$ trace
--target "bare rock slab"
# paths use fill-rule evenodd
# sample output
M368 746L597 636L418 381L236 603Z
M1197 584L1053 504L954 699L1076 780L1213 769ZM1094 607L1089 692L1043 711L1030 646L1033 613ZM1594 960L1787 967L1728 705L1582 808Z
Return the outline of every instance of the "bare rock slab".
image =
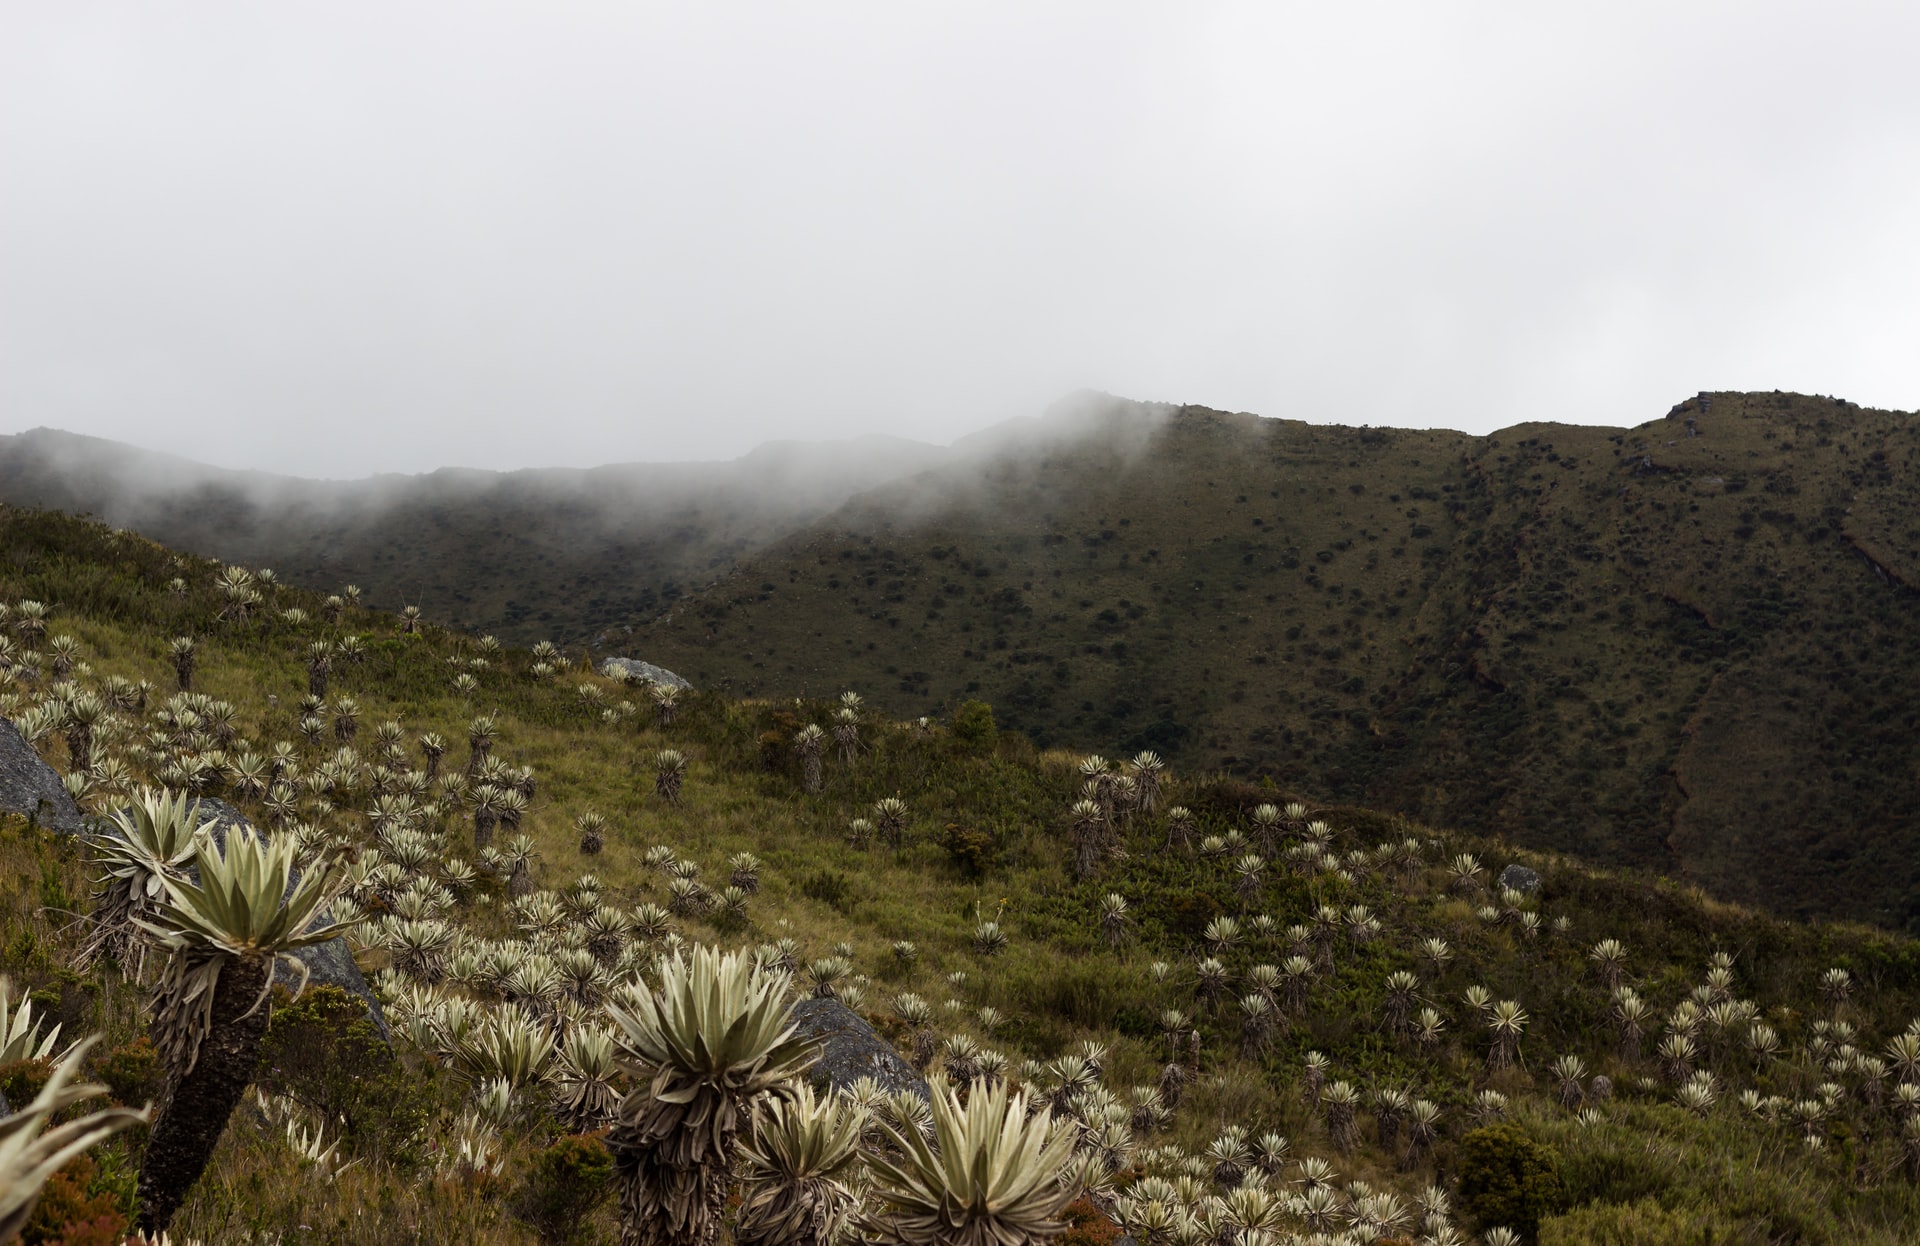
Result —
M811 1072L815 1081L826 1080L835 1091L844 1091L861 1077L871 1077L888 1092L907 1090L926 1100L929 1096L928 1083L868 1022L836 999L807 998L795 1003L790 1016L799 1034L820 1044L821 1053Z
M64 787L60 776L20 735L10 719L0 718L0 811L24 815L41 826L66 834L78 834L84 829L84 815Z
M600 673L610 679L625 676L674 687L687 691L693 691L693 685L686 679L669 670L644 661L622 657L609 657L600 664Z
M1541 877L1538 872L1528 867L1517 864L1510 864L1499 875L1498 884L1501 889L1515 891L1525 895L1531 895L1539 889Z

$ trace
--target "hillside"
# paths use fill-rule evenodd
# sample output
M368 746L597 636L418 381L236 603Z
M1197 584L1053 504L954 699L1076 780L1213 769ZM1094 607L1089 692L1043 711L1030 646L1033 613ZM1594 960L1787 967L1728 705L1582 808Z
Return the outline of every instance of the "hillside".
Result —
M739 695L820 695L878 670L875 702L906 716L977 696L1040 743L1155 749L1182 762L1265 775L1322 799L1371 804L1601 861L1652 866L1783 912L1840 914L1920 930L1920 821L1910 797L1920 773L1920 418L1788 394L1711 394L1631 430L1533 424L1490 435L1328 427L1186 407L1143 445L1065 447L986 474L936 473L874 491L760 554L636 638L649 659Z
M542 639L579 641L613 625L651 616L730 569L734 560L843 503L853 492L928 466L944 452L934 447L882 436L837 443L774 443L730 463L618 464L589 470L543 469L501 473L458 469L340 482L225 470L98 439L41 429L0 439L0 502L91 515L183 550L272 569L288 583L319 586L361 585L368 604L392 610L415 604L437 619L528 645Z
M651 696L538 654L352 607L332 621L322 599L68 517L0 507L0 596L10 637L0 707L91 809L115 809L140 781L187 781L302 845L306 869L344 858L352 941L396 1034L380 1043L352 998L324 991L275 1004L253 1085L173 1225L174 1242L494 1243L614 1241L605 1134L582 1084L644 1097L644 1082L584 1072L590 1035L617 1031L606 1005L659 982L654 957L684 940L751 949L800 973L796 993L852 1010L925 1066L981 1088L1000 1078L1047 1098L1079 1138L1067 1246L1111 1242L1118 1223L1148 1241L1189 1244L1253 1222L1274 1246L1400 1238L1447 1246L1502 1226L1546 1245L1700 1241L1895 1246L1920 1227L1920 943L1881 930L1784 921L1643 873L1608 870L1356 806L1284 807L1293 790L1176 766L1161 772L1037 749L970 706L951 721L908 723L837 698L753 702L704 690L659 713ZM90 1068L129 1104L157 1093L147 991L108 963L75 972L94 865L74 839L0 816L0 968L72 1036L105 1031ZM99 1146L56 1177L26 1241L105 1241L129 1212L144 1139L138 1131ZM860 1091L868 1159L919 1109ZM531 795L481 852L478 798L496 783ZM795 743L803 728L851 723L853 739L828 737L815 784ZM0 1064L0 1091L23 1103L45 1062ZM684 784L670 800L656 779L660 749L686 758ZM179 693L171 640L197 637L190 693ZM306 701L315 653L330 655L326 693ZM580 819L602 814L605 843L589 853ZM875 802L903 800L896 845Z
M459 473L336 484L245 477L43 432L0 441L0 498L88 511L188 548L275 568L286 582L330 590L355 581L370 602L527 643L545 639L648 659L739 696L820 696L852 683L899 717L942 712L975 695L1042 745L1156 750L1181 764L1267 777L1319 799L1381 807L1607 863L1661 869L1743 902L1920 930L1920 821L1908 797L1920 775L1920 596L1920 419L1789 394L1711 394L1631 430L1533 424L1490 435L1332 427L1079 395L1037 420L1016 421L942 450L903 443L770 447L733 464L632 466L584 472Z

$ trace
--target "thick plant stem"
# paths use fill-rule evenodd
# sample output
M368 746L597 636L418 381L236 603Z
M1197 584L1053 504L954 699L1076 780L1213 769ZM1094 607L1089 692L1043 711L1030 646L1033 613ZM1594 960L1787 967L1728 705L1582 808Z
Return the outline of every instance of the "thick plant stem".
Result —
M683 1167L663 1163L659 1152L616 1151L616 1168L621 1184L621 1246L714 1246L723 1219L733 1174L727 1164L696 1163Z
M173 1089L152 1129L139 1178L139 1228L151 1237L165 1230L207 1165L230 1116L250 1083L268 1021L265 1005L250 1014L272 969L271 959L249 958L229 961L222 971L214 993L212 1028L201 1045L195 1066Z

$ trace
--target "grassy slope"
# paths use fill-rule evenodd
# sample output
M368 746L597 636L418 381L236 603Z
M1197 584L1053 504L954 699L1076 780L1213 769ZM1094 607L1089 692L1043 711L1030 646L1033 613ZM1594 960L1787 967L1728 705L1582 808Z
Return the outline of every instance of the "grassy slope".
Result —
M1041 742L1156 748L1179 761L1268 775L1319 798L1377 805L1607 862L1669 870L1743 902L1920 928L1920 834L1909 796L1920 770L1920 511L1911 482L1920 464L1920 420L1794 395L1718 394L1633 430L1531 424L1488 436L1311 426L1186 408L1147 453L1124 455L1093 447L1004 466L983 485L933 476L870 494L767 552L645 632L643 653L703 684L746 694L820 694L859 681L890 711L913 715L977 694Z
M1204 1073L1170 1136L1197 1148L1228 1122L1282 1130L1302 1154L1330 1155L1343 1176L1408 1191L1436 1176L1431 1167L1404 1174L1370 1141L1351 1158L1336 1157L1294 1085L1306 1049L1328 1052L1338 1078L1408 1086L1444 1105L1448 1140L1467 1129L1463 1104L1488 1084L1514 1095L1516 1118L1559 1150L1577 1217L1647 1196L1768 1240L1889 1243L1910 1240L1920 1201L1899 1177L1887 1119L1866 1109L1849 1074L1850 1104L1830 1125L1828 1150L1808 1153L1788 1129L1747 1119L1729 1102L1697 1121L1634 1081L1655 1067L1620 1062L1598 1020L1606 998L1582 957L1585 946L1608 934L1630 944L1629 977L1658 1008L1672 1007L1699 979L1711 950L1737 955L1740 993L1756 1000L1796 1052L1820 1014L1812 981L1826 965L1847 965L1862 985L1847 1010L1871 1050L1920 1010L1920 946L1893 936L1842 926L1787 924L1645 876L1603 873L1356 808L1324 809L1344 852L1412 834L1427 839L1427 868L1409 882L1362 868L1352 884L1274 869L1259 895L1236 897L1225 865L1159 849L1158 826L1137 829L1130 854L1085 884L1064 875L1060 811L1077 786L1074 758L1009 740L985 753L885 722L869 725L870 752L853 767L830 763L822 794L802 796L788 755L763 765L762 735L825 719L829 705L695 698L672 727L603 724L574 689L583 684L620 692L586 675L543 686L523 675L525 655L509 655L471 702L450 694L444 657L464 648L458 635L397 636L389 617L357 614L345 626L374 637L370 661L342 679L364 710L363 734L387 717L457 738L472 711L497 709L504 726L496 754L537 769L541 789L527 826L539 845L538 883L559 889L590 868L622 904L665 895L637 861L645 845L670 844L717 885L729 854L750 849L767 863L750 930L726 935L693 921L689 936L734 941L795 937L809 957L850 942L877 1020L900 988L965 1004L940 1016L942 1031L970 1028L970 1010L989 1003L1008 1018L989 1041L1017 1057L1051 1057L1082 1036L1111 1043L1110 1084L1151 1081L1161 1057L1153 1020L1164 1006L1197 1010L1205 1037ZM0 599L36 598L57 604L53 630L79 637L94 678L116 673L168 686L165 638L188 629L207 635L197 686L242 707L242 732L257 743L288 737L304 676L293 656L320 624L211 628L211 568L130 538L56 517L0 511ZM518 1178L518 1159L498 1187L465 1185L378 1159L383 1139L349 1140L377 1153L331 1188L304 1179L282 1141L242 1113L181 1224L216 1241L313 1223L304 1241L530 1241L501 1208ZM1322 902L1368 905L1386 925L1384 938L1338 951L1335 971L1315 984L1310 1012L1262 1061L1238 1056L1233 1008L1197 1009L1190 982L1197 913L1269 914L1284 928ZM79 906L85 872L73 849L13 822L0 829L0 968L32 986L76 1028L105 1027L117 1042L138 1028L137 994L111 977L79 982L61 968L73 934L45 910ZM1530 940L1482 922L1444 890L1443 853L1478 849L1493 869L1519 858L1545 871L1539 913L1569 919L1572 932ZM1425 996L1450 1019L1448 1040L1430 1056L1389 1039L1377 1023L1385 974L1417 969ZM1483 1040L1459 997L1476 982L1530 1010L1524 1070L1486 1075ZM1572 1050L1623 1087L1604 1124L1581 1130L1548 1099L1547 1061ZM1209 832L1242 827L1248 805L1283 793L1198 774L1177 781L1169 797L1192 806ZM1801 1096L1829 1074L1799 1057L1757 1067L1731 1053L1712 1060L1728 1099L1741 1087ZM841 840L845 821L897 792L915 811L905 851L854 851ZM982 880L964 877L932 839L948 823L994 832L1000 859ZM669 810L653 797L645 760L664 744L693 758L684 807ZM1095 934L1097 898L1111 889L1129 897L1139 920L1118 950ZM615 830L602 857L581 858L570 822L589 807L610 815ZM505 929L496 883L457 915L467 929L498 934ZM984 961L969 946L975 922L997 914L1013 938L1004 956ZM1414 955L1425 936L1450 939L1458 958L1437 978ZM1258 941L1227 955L1235 974L1285 952ZM905 937L923 950L913 971L893 972L886 947ZM176 573L197 585L185 600L161 588ZM458 823L444 829L449 854L465 855ZM537 1121L518 1139L523 1157L542 1135ZM1148 970L1156 959L1176 966L1163 985ZM1450 1140L1435 1155L1441 1175L1453 1164ZM442 1082L433 1092L450 1112L456 1092ZM350 834L360 819L342 812L331 823ZM316 603L285 590L280 605Z

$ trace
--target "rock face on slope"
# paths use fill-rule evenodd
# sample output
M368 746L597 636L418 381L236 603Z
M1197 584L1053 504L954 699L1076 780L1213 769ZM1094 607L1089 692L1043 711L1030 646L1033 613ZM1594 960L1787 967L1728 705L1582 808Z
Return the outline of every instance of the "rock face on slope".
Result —
M816 1079L824 1078L836 1090L844 1090L861 1077L871 1077L889 1092L908 1090L924 1099L929 1095L927 1082L860 1016L837 1000L810 998L795 1003L791 1015L799 1033L821 1044L822 1051L812 1071Z
M623 674L629 677L642 679L691 691L694 687L689 681L671 671L644 661L621 657L612 657L604 660L600 666L601 675L611 678L617 678Z
M1499 876L1498 884L1501 889L1516 891L1524 895L1531 895L1539 889L1541 878L1538 872L1528 867L1515 863L1507 866Z
M83 814L63 786L59 774L21 737L11 721L0 717L0 811L25 815L40 825L67 834L78 834L84 826Z

